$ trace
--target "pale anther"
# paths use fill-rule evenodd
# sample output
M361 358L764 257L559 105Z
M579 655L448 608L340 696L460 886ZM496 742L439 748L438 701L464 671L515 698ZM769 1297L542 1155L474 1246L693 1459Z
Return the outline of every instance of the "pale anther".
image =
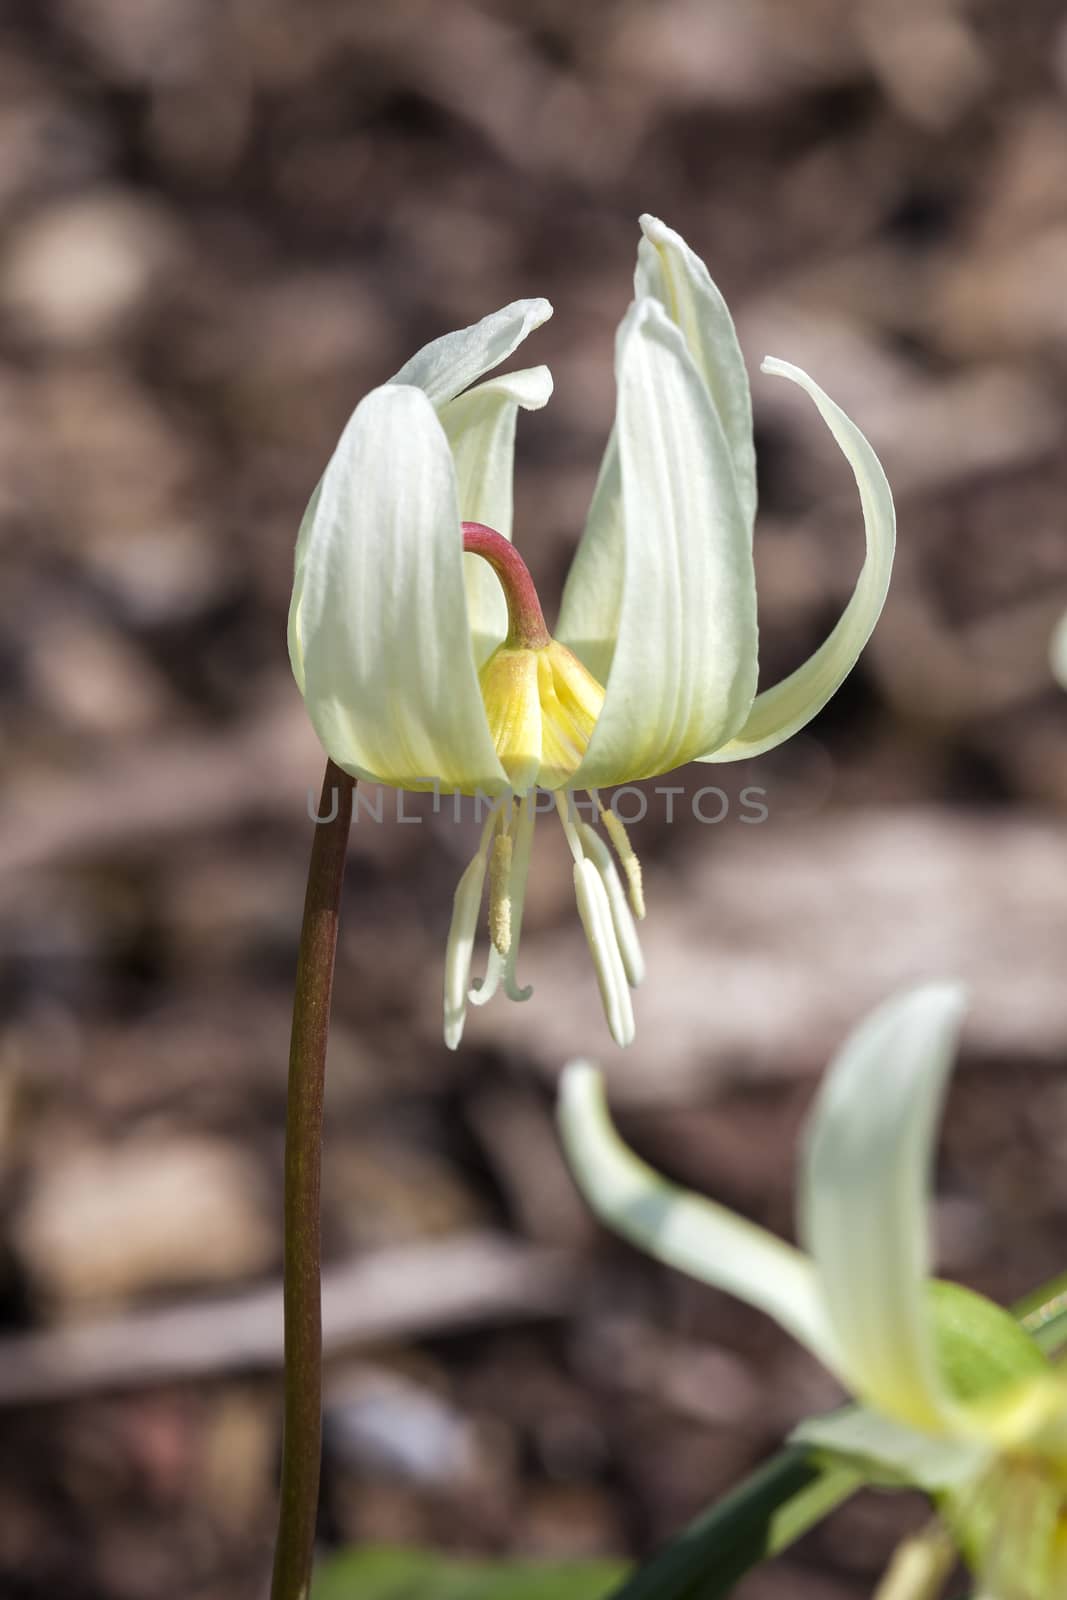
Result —
M510 885L513 851L511 831L502 831L497 833L493 841L489 872L490 883L489 926L492 944L501 956L507 956L510 949L512 936L512 914Z
M641 865L630 841L624 825L615 813L601 804L597 799L597 805L606 830L614 846L626 877L630 904L634 915L639 921L645 917L645 906Z

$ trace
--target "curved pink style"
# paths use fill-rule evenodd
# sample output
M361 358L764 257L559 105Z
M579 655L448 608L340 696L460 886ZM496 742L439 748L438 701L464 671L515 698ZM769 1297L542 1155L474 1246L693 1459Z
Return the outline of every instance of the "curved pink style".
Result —
M548 645L551 641L534 583L527 567L515 547L499 533L486 525L474 522L462 522L463 551L477 554L488 562L501 582L507 604L509 628L506 645L517 648L540 649Z

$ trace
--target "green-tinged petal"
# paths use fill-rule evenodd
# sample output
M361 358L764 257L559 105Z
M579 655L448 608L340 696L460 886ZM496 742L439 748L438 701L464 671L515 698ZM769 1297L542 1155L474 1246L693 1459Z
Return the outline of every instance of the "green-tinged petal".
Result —
M754 573L747 529L737 500L725 437L704 383L685 348L681 333L656 299L635 302L620 328L617 346L617 432L624 524L623 592L617 642L603 706L584 759L573 780L576 786L597 788L667 772L729 737L746 717L757 679Z
M660 301L683 333L687 347L711 395L729 446L738 500L750 532L755 518L757 494L751 401L747 374L729 309L703 263L677 232L647 213L638 219L644 236L639 245L635 284L636 298L650 296Z
M927 1289L929 1244L927 1197L937 1125L964 1008L963 991L955 984L930 984L895 998L872 1013L846 1042L820 1087L805 1145L799 1189L799 1230L815 1262L828 1315L852 1391L887 1417L935 1432L952 1420L953 1408L939 1377Z
M953 1399L983 1405L1017 1394L1021 1387L1046 1379L1051 1371L1049 1360L1033 1337L1012 1313L972 1290L950 1281L928 1280L924 1289L938 1370L944 1388Z
M514 439L518 407L528 410L543 408L552 394L552 377L547 367L541 366L490 379L441 406L439 416L453 453L461 520L484 523L510 540L512 529ZM500 584L487 563L477 555L466 554L464 564L469 619L475 642L475 658L480 665L507 634L507 610Z
M851 1406L829 1415L805 1420L791 1433L791 1441L831 1453L858 1465L872 1481L911 1485L935 1493L946 1490L956 1490L976 1479L991 1460L992 1451L983 1443L936 1437L887 1418L867 1408Z
M523 340L552 316L551 304L541 297L515 301L469 327L442 336L421 349L389 380L390 384L420 388L435 406L441 406L509 357Z
M572 650L601 684L608 682L623 610L625 538L617 429L613 427L600 467L584 531L566 579L555 636Z
M305 551L300 624L307 708L321 741L334 760L349 772L400 787L426 787L436 777L444 788L502 790L508 785L491 740L475 668L467 619L455 477L446 436L426 396L415 388L388 385L369 394L356 409L324 474Z
M866 536L866 557L852 597L833 631L812 656L786 679L756 697L745 725L729 742L716 749L710 746L701 759L713 763L751 758L775 747L806 725L831 698L851 670L869 638L881 612L889 586L895 545L895 513L889 484L877 456L859 429L804 371L783 361L769 358L762 363L763 372L784 377L807 390L851 466L859 491Z
M565 1069L561 1082L558 1114L564 1146L573 1175L590 1206L606 1224L660 1260L741 1299L769 1314L834 1370L838 1359L819 1299L813 1266L799 1251L723 1207L671 1185L629 1150L616 1133L607 1111L601 1074L587 1062L573 1062Z

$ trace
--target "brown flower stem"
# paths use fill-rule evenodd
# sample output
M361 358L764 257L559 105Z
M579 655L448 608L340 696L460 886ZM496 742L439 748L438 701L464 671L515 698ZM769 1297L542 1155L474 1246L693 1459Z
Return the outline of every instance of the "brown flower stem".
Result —
M328 760L312 845L295 985L289 1065L284 1176L284 1420L279 1517L270 1600L305 1600L309 1593L317 1512L321 1449L321 1359L320 1224L321 1148L325 1070L340 902L355 781Z

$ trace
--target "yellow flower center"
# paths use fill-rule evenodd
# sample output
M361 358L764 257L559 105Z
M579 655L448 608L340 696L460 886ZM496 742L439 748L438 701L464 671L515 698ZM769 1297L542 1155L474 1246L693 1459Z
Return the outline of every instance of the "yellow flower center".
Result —
M603 688L571 651L552 639L537 649L504 643L492 654L481 669L479 680L490 731L499 758L516 793L522 794L535 785L551 789L564 785L580 766L605 698Z
M480 669L479 680L491 734L500 760L517 795L536 785L551 789L563 786L580 765L605 699L605 690L570 650L550 637L531 575L515 547L498 532L480 523L463 523L463 548L489 562L501 585L508 608L508 635Z

